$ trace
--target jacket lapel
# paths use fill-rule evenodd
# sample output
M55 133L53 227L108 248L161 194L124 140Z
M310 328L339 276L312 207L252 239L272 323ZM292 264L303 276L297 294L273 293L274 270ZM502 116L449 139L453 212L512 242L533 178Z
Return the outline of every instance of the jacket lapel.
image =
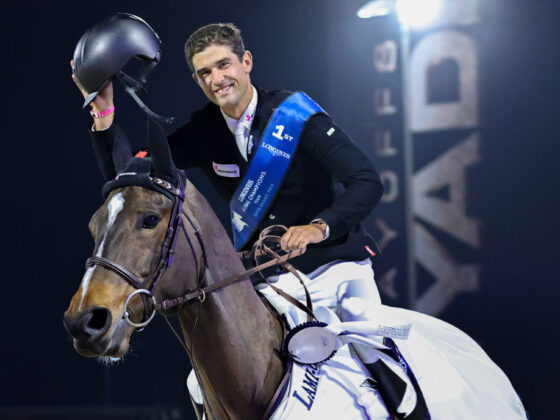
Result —
M256 86L258 97L257 106L254 120L251 127L250 135L252 136L253 146L249 156L249 162L245 164L248 166L251 162L256 151L261 143L264 132L271 116L278 104L275 103L274 96L270 93L259 88Z

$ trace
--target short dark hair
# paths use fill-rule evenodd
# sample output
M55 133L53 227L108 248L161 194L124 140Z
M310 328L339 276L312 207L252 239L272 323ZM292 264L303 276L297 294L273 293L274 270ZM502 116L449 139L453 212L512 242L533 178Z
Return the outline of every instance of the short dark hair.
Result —
M200 52L212 45L220 45L230 47L233 53L237 55L241 62L245 49L240 30L232 23L214 23L202 27L193 32L186 42L184 47L187 63L192 72L194 71L192 59L195 54Z

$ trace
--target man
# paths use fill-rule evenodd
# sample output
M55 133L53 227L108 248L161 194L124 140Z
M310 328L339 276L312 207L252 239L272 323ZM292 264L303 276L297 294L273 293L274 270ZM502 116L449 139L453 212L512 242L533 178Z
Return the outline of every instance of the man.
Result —
M375 320L375 308L380 302L371 267L370 257L380 253L375 243L359 224L376 205L384 190L377 173L366 156L355 146L346 133L324 113L315 113L306 121L290 165L271 205L259 221L255 231L241 249L249 249L260 231L271 225L280 224L290 227L280 240L284 250L307 249L305 254L292 260L293 265L309 277L308 285L314 303L335 307L343 320ZM210 103L192 115L190 121L180 127L168 138L174 161L178 168L201 167L223 199L231 200L252 163L271 115L291 94L284 91L269 92L251 85L252 55L244 46L239 29L232 24L210 24L195 31L185 44L185 54L195 82L200 86ZM93 112L99 113L90 132L100 163L123 138L114 121L114 113L106 111L114 109L112 84L108 83L92 103ZM416 406L416 393L402 370L396 379L407 389L397 392L398 396L393 398L391 410L409 414ZM396 375L365 347L355 346L357 352L376 380L381 375ZM302 292L293 275L288 273L275 276L276 285L302 300ZM341 183L345 190L336 198L333 180ZM107 179L116 176L103 167Z

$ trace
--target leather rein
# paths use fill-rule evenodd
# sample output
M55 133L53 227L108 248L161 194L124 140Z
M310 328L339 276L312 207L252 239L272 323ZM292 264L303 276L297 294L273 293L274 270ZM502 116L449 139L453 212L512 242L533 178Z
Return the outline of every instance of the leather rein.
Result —
M114 272L118 275L135 289L125 300L125 310L122 317L132 326L140 330L150 323L158 311L172 309L195 300L202 302L206 299L206 295L218 289L248 277L266 268L280 264L299 277L293 267L287 263L287 260L303 253L301 249L292 251L280 256L266 242L280 243L280 236L270 234L272 230L287 229L282 226L272 226L262 231L260 237L251 251L243 254L253 257L256 262L260 255L266 254L274 258L248 270L205 287L201 287L208 264L204 245L199 231L191 219L182 207L185 199L184 188L180 180L179 188L174 187L170 182L150 176L151 181L157 186L163 188L172 194L174 199L173 207L168 228L158 258L147 275L141 280L129 270L121 265L107 258L99 256L93 256L87 259L86 268L98 265ZM182 230L189 244L195 263L195 269L198 274L197 283L198 287L194 290L189 290L183 295L157 302L154 295L157 287L167 268L171 266L178 234ZM143 321L137 323L131 320L130 300L137 295L141 295L144 309ZM202 252L202 267L199 267L199 260L192 242L187 232L181 216L185 217L191 226L198 241ZM308 314L308 319L314 318L310 299L308 295L307 307L287 294L284 297ZM282 291L276 291L283 295Z

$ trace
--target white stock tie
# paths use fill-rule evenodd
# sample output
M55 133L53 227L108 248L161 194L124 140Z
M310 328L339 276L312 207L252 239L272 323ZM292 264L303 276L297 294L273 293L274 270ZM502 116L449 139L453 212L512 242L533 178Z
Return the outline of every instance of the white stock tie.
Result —
M248 131L244 124L240 123L239 123L236 128L235 134L234 134L237 145L243 157L246 161L248 160L247 151L247 131Z

